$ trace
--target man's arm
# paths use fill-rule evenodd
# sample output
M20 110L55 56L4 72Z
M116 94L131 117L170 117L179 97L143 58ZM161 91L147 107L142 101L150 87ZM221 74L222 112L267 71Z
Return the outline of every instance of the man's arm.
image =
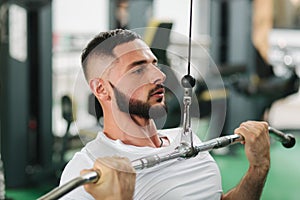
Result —
M103 158L99 158L95 161L94 165L93 170L97 172L102 175L99 180L95 183L88 184L84 185L84 189L89 193L97 200L129 200L133 198L134 193L136 173L130 162L127 158L113 157L105 157ZM84 174L92 170L84 170L80 174Z
M227 193L222 196L222 200L236 199L251 200L259 200L261 196L262 192L267 176L270 166L270 142L268 130L268 124L265 122L261 122L249 121L241 124L240 127L235 130L235 134L241 134L244 138L245 151L249 164L249 168L247 172L238 185Z

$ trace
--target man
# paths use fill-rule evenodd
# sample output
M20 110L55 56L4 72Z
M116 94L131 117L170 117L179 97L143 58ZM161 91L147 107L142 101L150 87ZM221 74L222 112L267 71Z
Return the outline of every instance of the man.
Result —
M83 70L87 81L92 91L100 103L104 114L104 123L103 132L99 133L96 139L86 145L81 152L75 154L73 158L66 167L61 178L61 184L66 182L73 178L78 176L81 170L91 168L98 157L121 156L133 160L150 155L170 152L180 145L180 139L181 129L177 128L157 131L152 118L160 117L166 113L166 109L163 83L166 77L157 67L158 62L148 46L133 32L126 30L113 30L108 32L101 33L88 44L82 55ZM245 150L249 163L249 169L238 185L226 194L222 192L220 172L214 160L208 152L201 152L195 157L184 160L171 160L145 170L137 171L134 195L134 199L240 199L259 199L270 165L270 146L267 123L250 121L241 124L234 132L241 135L245 138ZM66 199L92 199L94 198L81 187L74 190L64 197ZM202 142L194 135L194 144L198 145Z

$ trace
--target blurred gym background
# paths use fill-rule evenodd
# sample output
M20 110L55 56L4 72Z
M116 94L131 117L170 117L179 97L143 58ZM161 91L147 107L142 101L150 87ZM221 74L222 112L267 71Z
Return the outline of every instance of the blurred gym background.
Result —
M183 92L178 81L185 73L188 43L189 17L190 0L0 0L0 7L0 137L1 152L0 173L0 199L4 193L7 199L35 199L57 186L62 169L74 153L94 137L101 128L101 112L80 74L80 53L90 39L99 32L115 28L133 29L140 33L159 59L160 63L169 66L172 70L165 72L171 81L175 81L173 90L178 92L177 96L181 97ZM300 0L196 0L193 5L192 58L193 66L201 72L201 77L196 77L195 98L199 110L193 119L197 125L196 132L203 141L222 135L231 134L240 123L246 120L266 120L272 126L280 130L293 133L296 139L300 139L300 100L299 85L300 63ZM286 149L272 139L271 154L272 158L270 171L262 198L266 200L297 200L300 195L300 147L298 143L291 149ZM220 167L225 192L236 185L247 168L247 161L239 144L212 153ZM181 126L181 100L176 98L170 90L168 101L170 113L161 128ZM155 48L158 44L163 45L163 49Z

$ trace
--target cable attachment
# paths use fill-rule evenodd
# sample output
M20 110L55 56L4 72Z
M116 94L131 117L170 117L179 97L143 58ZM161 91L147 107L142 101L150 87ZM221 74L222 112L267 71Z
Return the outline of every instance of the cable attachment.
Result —
M186 75L182 78L181 83L184 89L185 88L192 88L194 87L196 82L194 78L190 75Z
M186 75L182 78L181 83L185 90L183 99L184 109L183 124L183 128L181 136L181 145L187 146L188 145L191 149L191 155L193 155L193 150L194 152L193 145L193 138L191 126L190 109L192 94L192 89L195 85L195 79L190 75Z
M192 16L193 0L191 0L190 9L190 24L189 29L188 58L187 75L186 75L182 78L181 83L184 89L184 95L183 99L184 109L183 124L183 128L181 136L181 143L179 149L183 148L184 149L189 149L187 156L190 157L196 154L194 154L193 137L191 126L190 109L192 94L192 89L195 85L196 82L194 78L190 75L191 63L191 48L192 20Z

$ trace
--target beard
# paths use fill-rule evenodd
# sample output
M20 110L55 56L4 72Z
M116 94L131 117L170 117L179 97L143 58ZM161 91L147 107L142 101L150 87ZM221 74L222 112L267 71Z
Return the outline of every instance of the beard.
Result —
M166 115L167 113L167 107L165 103L158 105L151 105L150 103L135 99L129 97L118 89L112 84L110 83L114 91L115 96L117 105L120 111L127 113L131 115L135 115L139 117L141 117L145 119L157 119L162 117ZM157 85L155 88L150 91L148 97L148 101L150 98L150 94L156 90L163 87L162 85ZM157 100L158 103L163 101L163 99L162 98Z

